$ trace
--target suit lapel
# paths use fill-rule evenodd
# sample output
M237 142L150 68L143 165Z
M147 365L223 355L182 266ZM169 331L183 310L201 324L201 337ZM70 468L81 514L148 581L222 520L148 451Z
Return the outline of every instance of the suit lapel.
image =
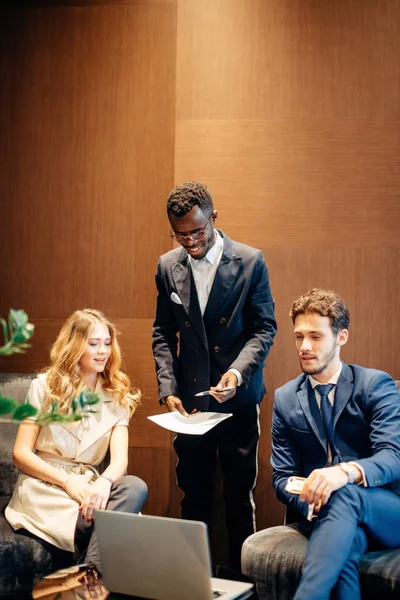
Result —
M183 260L177 262L172 265L172 277L176 287L178 295L187 314L189 314L190 310L190 302L191 280L191 273L187 257L183 257Z
M325 453L327 453L327 441L321 415L311 385L307 376L306 376L297 392L298 399L305 415L316 436L320 442L323 448Z
M233 285L237 279L242 263L242 257L235 257L229 260L221 256L221 261L218 267L208 301L204 315L204 320L209 321L224 302Z
M223 236L224 243L224 247L220 262L216 272L204 315L204 320L209 321L224 302L232 287L238 278L242 265L242 258L238 256L233 256L232 247L232 242L227 236Z
M353 390L353 377L351 369L343 362L342 370L337 385L334 402L334 420L333 427L335 428L337 424L338 420L344 409L351 397Z
M172 277L174 281L177 292L182 302L183 307L202 342L207 346L206 334L196 291L187 255L183 250L180 261L172 265Z

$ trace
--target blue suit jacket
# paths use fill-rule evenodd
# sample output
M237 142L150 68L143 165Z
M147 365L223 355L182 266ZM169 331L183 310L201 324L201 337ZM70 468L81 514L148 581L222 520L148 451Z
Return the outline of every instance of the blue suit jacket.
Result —
M400 495L400 394L393 379L384 372L343 363L342 371L337 384L334 403L334 443L341 462L355 461L363 467L369 487L387 487ZM314 469L324 467L327 462L327 446L323 424L318 406L314 398L310 403L307 391L308 377L304 374L275 391L272 433L272 447L273 485L278 498L292 510L299 512L303 515L307 514L308 505L300 501L299 496L288 493L284 490L288 477L292 475L307 477Z
M264 362L271 346L276 330L274 307L266 265L261 251L231 240L220 231L224 242L223 251L210 294L204 315L202 316L187 253L182 247L172 250L160 257L156 274L156 283L158 291L156 314L153 329L153 349L159 386L159 399L171 394L180 397L187 411L194 409L229 412L260 402L265 392L263 373ZM196 393L217 384L221 377L230 368L235 368L242 374L243 382L232 399L220 405L212 396L195 397Z

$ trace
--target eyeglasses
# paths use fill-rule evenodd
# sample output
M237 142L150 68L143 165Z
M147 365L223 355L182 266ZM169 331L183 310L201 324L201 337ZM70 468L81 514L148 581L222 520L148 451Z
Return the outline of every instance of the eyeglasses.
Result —
M170 236L175 239L178 243L182 243L190 239L194 241L201 239L204 235L208 225L209 225L211 217L210 218L205 225L201 228L191 233L186 235L182 234L178 234L174 233L171 230Z

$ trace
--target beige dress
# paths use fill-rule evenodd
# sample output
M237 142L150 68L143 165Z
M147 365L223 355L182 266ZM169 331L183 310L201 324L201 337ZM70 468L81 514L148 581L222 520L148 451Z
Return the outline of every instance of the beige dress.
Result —
M129 411L115 400L112 394L103 390L101 386L102 380L99 378L96 390L101 402L93 407L98 411L75 423L61 424L57 423L42 427L37 438L35 449L36 454L51 465L69 472L81 473L101 463L108 450L112 428L117 425L129 426ZM5 518L15 530L23 528L62 549L73 552L75 529L79 511L79 503L68 495L64 489L20 472L12 497L5 511ZM46 374L42 374L32 382L28 393L29 401L40 410L45 397Z

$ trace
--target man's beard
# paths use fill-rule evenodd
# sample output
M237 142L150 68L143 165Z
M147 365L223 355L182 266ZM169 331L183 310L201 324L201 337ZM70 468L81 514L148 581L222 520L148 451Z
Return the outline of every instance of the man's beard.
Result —
M303 372L307 374L312 376L317 375L324 371L334 359L336 354L336 341L330 350L322 356L321 359L317 359L320 364L314 367L307 368L307 365L302 362L300 357L300 365Z

